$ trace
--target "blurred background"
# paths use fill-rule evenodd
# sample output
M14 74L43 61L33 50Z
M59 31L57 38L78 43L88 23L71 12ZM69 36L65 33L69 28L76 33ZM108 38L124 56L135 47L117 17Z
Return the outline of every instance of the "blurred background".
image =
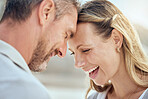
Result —
M53 57L49 62L47 70L41 73L32 73L48 88L49 92L49 93L52 99L84 99L85 94L87 90L89 83L89 78L87 77L86 76L84 72L79 69L74 68L74 63L73 56L70 56L70 52L68 50L66 57L65 57L61 59L57 57ZM146 51L148 51L148 4L148 0L108 0L110 1L118 7L131 22L135 27L138 32L143 45ZM79 0L82 4L86 2L91 0Z

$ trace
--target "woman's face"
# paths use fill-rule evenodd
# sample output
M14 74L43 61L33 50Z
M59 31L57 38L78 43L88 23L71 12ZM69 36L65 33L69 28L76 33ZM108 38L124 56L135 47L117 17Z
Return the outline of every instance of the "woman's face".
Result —
M117 45L115 39L114 39L111 34L111 37L107 39L102 39L104 38L100 35L97 35L96 30L93 24L89 23L79 23L77 29L77 31L73 38L68 41L69 46L69 50L71 51L74 56L75 60L75 67L80 68L85 72L90 74L89 75L90 79L91 79L98 85L103 85L109 80L117 73L120 61L120 56L118 52L116 51Z

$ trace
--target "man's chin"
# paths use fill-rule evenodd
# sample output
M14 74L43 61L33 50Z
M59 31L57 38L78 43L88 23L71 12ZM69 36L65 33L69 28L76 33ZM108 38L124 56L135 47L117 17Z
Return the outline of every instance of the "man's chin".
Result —
M46 61L45 61L40 65L32 66L30 66L35 68L31 68L29 69L33 72L41 72L45 70L46 70L48 62Z
M48 61L44 61L39 67L40 72L43 71L47 69Z

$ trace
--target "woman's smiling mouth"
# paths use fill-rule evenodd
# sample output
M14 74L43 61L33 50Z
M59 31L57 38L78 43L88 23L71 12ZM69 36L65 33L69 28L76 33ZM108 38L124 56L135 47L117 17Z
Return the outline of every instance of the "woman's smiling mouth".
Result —
M99 66L97 66L87 71L84 72L89 73L89 77L93 79L95 79L95 78L97 75L99 68Z

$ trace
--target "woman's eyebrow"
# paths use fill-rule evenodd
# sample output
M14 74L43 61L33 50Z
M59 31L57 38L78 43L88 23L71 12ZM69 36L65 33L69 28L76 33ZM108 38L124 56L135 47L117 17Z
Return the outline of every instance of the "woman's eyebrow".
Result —
M82 46L89 46L91 45L87 45L81 44L77 46L77 50L78 49ZM69 50L73 52L72 49L68 48Z
M81 44L77 46L77 50L78 49L82 46L88 47L86 46L92 46L89 44Z
M83 46L83 44L78 45L76 48L79 49L79 47ZM68 48L71 52L73 50L69 48Z
M68 49L72 52L73 52L69 47Z
M77 46L77 50L78 49L82 46L84 45L82 44L81 44Z

